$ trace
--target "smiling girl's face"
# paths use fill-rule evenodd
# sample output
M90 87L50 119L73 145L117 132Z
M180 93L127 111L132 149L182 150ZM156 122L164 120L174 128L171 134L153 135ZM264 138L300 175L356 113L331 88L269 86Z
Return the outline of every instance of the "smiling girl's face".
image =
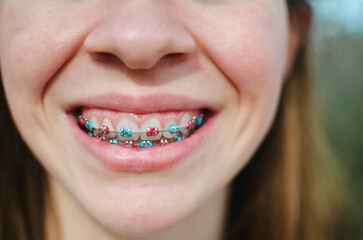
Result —
M53 0L2 0L0 14L0 55L2 80L13 118L24 140L52 177L52 187L59 199L67 199L75 209L80 209L113 232L122 235L145 235L168 228L184 220L225 190L232 179L246 164L261 143L274 118L284 77L291 62L294 46L291 36L286 2L282 0L137 0L93 0L89 1ZM89 136L77 124L77 114L114 129L132 126L136 129L157 126L161 129L171 122L186 124L191 116L203 112L205 117L203 125L188 137L177 143L166 137L170 144L160 147L153 141L154 146L148 149L130 148L108 143Z

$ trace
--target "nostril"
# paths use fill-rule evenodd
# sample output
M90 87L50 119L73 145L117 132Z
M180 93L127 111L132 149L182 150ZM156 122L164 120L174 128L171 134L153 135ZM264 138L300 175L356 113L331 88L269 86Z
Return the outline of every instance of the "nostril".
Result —
M170 53L162 57L156 65L157 66L169 66L177 64L183 62L188 59L188 54L182 53Z
M91 54L92 59L96 61L97 62L110 65L123 65L122 61L115 55L111 53L106 53L99 52Z
M111 66L119 68L121 67L124 68L129 68L133 66L127 66L118 56L111 53L103 52L96 52L91 54L90 53L91 58L96 62L103 65ZM170 67L174 65L176 65L185 61L188 59L189 55L184 53L169 53L164 56L153 66L150 67L152 68L165 67Z

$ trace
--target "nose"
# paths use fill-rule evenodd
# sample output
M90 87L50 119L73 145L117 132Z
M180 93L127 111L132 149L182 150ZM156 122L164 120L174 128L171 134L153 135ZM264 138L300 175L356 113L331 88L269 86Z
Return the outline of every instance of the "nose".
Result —
M84 43L85 50L91 55L112 55L122 61L124 65L131 69L149 69L156 65L162 58L168 56L172 57L181 56L189 56L193 54L196 48L196 43L192 36L183 25L181 20L166 6L165 1L142 0L132 1L113 1L113 4L109 11L102 17L98 23L87 36Z

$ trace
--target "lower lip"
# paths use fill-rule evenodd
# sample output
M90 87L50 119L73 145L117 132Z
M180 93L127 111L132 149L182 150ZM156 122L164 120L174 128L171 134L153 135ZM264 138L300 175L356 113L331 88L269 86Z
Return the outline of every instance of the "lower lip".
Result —
M133 171L138 172L162 170L176 165L193 153L194 150L203 144L214 127L215 123L216 114L214 114L195 132L189 137L181 141L172 143L165 146L142 149L136 148L130 148L122 146L116 146L89 136L82 130L80 128L76 119L73 115L69 114L68 117L73 132L82 145L100 162L107 167L113 170L120 171Z

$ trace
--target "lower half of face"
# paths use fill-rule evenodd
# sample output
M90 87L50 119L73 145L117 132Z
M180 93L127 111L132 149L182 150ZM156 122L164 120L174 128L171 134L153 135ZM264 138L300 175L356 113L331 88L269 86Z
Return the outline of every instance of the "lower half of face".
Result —
M1 2L0 49L2 80L11 112L21 134L35 155L47 170L75 201L99 222L120 235L133 235L146 234L165 229L181 221L198 209L218 191L226 186L248 161L261 143L274 117L279 98L285 64L288 34L286 9L283 1L256 0L236 1L169 1L157 4L153 1L119 1L115 0L75 1L8 1Z

